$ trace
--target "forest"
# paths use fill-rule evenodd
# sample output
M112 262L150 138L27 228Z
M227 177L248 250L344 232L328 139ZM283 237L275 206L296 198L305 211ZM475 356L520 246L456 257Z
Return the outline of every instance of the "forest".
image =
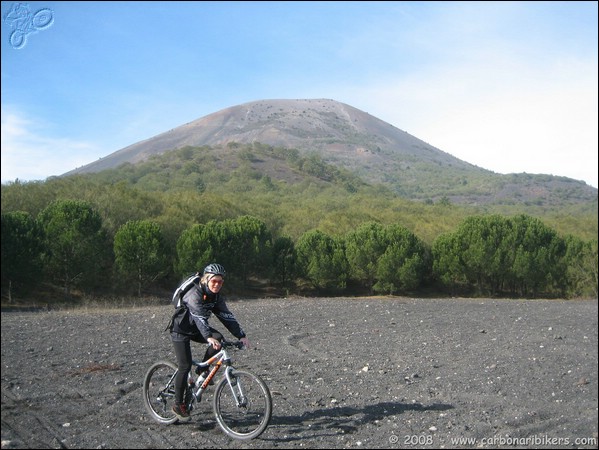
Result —
M236 295L265 295L268 291L283 295L438 295L570 298L597 297L597 204L556 208L526 204L473 207L453 204L448 200L415 202L400 197L381 184L372 185L311 155L303 157L288 151L265 168L263 156L245 147L230 157L235 168L222 169L223 158L206 158L206 148L187 149L152 158L149 162L92 174L50 178L43 181L2 184L2 300L12 302L35 295L41 284L67 302L82 296L144 296L172 292L184 277L215 261L228 268L227 289Z
M402 225L384 225L369 221L343 235L331 235L318 230L306 231L296 241L284 236L274 237L263 221L251 216L246 216L194 225L184 230L171 249L159 224L151 220L132 220L120 225L113 237L108 232L99 213L88 202L73 200L57 200L34 217L23 211L2 213L2 281L3 299L36 291L40 282L60 287L66 299L76 290L86 294L136 295L140 297L153 289L173 287L178 279L216 260L228 268L233 286L242 291L252 279L277 287L286 295L308 293L319 295L382 294L405 295L432 290L449 295L510 296L532 298L540 296L567 298L597 295L597 240L586 242L572 236L562 237L539 220L525 215L508 218L497 215L468 217L455 231L439 235L430 246Z

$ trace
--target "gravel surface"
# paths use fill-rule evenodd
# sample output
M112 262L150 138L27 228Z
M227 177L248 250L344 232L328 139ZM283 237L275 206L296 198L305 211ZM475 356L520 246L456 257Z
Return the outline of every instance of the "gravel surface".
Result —
M240 300L228 302L253 343L252 349L233 353L235 366L258 373L268 383L273 397L273 415L270 426L257 440L235 442L219 429L211 409L212 390L193 411L193 420L187 424L160 425L147 416L142 401L142 383L147 368L158 359L174 359L169 334L163 331L172 310L169 306L138 309L31 312L1 312L2 448L465 448L597 448L598 408L598 349L597 301L376 298L305 298ZM205 347L194 344L194 356L202 356ZM215 318L211 325L225 331Z

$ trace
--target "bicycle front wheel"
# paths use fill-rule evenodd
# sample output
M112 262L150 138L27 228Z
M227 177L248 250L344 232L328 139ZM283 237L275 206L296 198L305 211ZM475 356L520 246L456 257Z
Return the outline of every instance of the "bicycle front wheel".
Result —
M263 380L258 376L249 372L238 370L233 370L231 376L233 381L230 385L225 376L216 387L213 402L213 406L217 421L222 430L229 436L236 439L246 440L258 437L267 427L270 421L272 413L272 399L269 389Z
M175 391L174 380L177 369L176 365L168 361L159 361L151 366L145 375L143 387L143 398L145 407L153 419L162 424L170 424L175 422L177 418L172 409L175 401Z

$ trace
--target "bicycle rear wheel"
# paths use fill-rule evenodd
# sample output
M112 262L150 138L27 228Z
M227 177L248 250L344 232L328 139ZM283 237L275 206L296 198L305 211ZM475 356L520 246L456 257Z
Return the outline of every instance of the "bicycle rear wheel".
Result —
M143 398L145 407L153 419L162 424L172 424L178 419L172 410L175 400L175 395L174 378L177 371L177 366L169 361L159 361L152 365L148 370L144 378L143 391Z
M234 439L246 440L258 437L267 427L270 421L272 413L272 401L270 392L264 381L256 375L246 371L234 370L231 374L233 382L230 386L225 376L216 387L213 402L214 411L218 424L225 433Z

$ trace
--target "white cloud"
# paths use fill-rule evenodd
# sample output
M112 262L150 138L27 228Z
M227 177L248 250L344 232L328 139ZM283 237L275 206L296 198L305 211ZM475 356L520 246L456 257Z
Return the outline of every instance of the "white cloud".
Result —
M9 110L8 106L2 105L1 134L1 182L4 183L18 179L24 181L43 180L52 175L60 175L88 163L95 158L98 152L94 146L88 143L65 138L58 138L43 136L39 130L40 126L21 115Z
M500 65L483 63L449 67L438 67L434 73L417 74L380 83L376 88L364 90L356 104L366 105L367 111L440 149L468 162L498 173L542 173L582 180L597 188L598 108L597 69L596 62L560 61L552 66L536 67L506 58Z

